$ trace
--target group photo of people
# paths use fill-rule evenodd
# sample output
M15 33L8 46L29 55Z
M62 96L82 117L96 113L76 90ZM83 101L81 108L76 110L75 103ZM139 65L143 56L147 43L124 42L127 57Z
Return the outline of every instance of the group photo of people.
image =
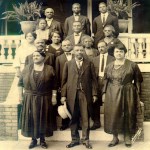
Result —
M132 138L138 129L137 120L137 112L140 102L141 84L143 80L142 74L137 64L125 57L128 50L123 42L118 39L119 33L118 17L112 14L108 10L107 3L101 1L98 5L99 15L90 22L89 18L81 13L82 7L80 3L73 3L71 8L67 8L71 10L73 15L66 17L63 24L54 18L54 9L49 7L44 9L44 16L39 19L35 31L26 33L24 41L16 51L16 55L13 65L15 69L18 80L19 100L22 107L19 117L19 125L23 136L32 138L27 148L31 149L37 146L38 138L42 149L50 148L45 139L54 135L56 130L70 130L71 140L66 146L66 148L70 148L81 145L88 149L94 148L94 144L90 141L90 132L93 130L97 130L102 127L102 122L104 122L104 132L112 135L112 139L105 147L113 147L119 144L119 136L120 132L123 136L125 147L132 147ZM100 116L102 105L104 108L104 121ZM57 120L58 117L61 117L61 125L59 128ZM79 134L80 130L82 134Z

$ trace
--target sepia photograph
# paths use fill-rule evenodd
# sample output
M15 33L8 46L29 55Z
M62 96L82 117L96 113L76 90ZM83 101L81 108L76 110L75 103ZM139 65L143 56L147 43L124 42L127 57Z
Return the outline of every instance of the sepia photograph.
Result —
M0 104L0 150L27 150L31 149L40 150L44 149L55 150L81 150L85 149L102 150L107 150L111 149L116 150L150 150L150 47L150 0L0 0Z

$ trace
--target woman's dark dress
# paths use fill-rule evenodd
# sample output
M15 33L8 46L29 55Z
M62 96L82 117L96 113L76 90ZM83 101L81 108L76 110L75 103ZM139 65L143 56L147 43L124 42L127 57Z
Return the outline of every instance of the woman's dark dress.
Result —
M53 69L50 65L45 65L43 71L41 72L35 72L33 69L33 65L29 65L24 68L24 69L21 76L19 81L18 86L23 86L24 88L24 97L22 113L21 127L22 135L26 137L31 137L38 138L41 136L52 136L53 134L52 120L53 116L52 109L53 109L51 99L52 95L52 91L54 83L54 78L55 74Z
M135 132L136 126L136 116L137 106L139 103L139 96L138 98L140 83L141 83L143 79L140 71L137 65L133 62L126 59L125 64L118 69L114 69L114 62L110 63L106 68L104 78L104 91L102 92L106 92L105 102L104 109L104 131L107 133L112 134L116 134L122 130L127 133L131 134Z

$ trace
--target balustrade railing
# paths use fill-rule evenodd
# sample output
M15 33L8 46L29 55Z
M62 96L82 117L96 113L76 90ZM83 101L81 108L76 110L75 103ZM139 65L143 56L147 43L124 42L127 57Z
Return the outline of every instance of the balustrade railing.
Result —
M126 57L127 55L127 58L139 63L146 63L150 62L150 34L136 34L122 33L119 35L119 39L126 45L128 51ZM22 35L15 35L13 36L0 36L0 64L11 63L13 63L13 61L15 57L16 48L18 48L23 40L24 40L24 36Z

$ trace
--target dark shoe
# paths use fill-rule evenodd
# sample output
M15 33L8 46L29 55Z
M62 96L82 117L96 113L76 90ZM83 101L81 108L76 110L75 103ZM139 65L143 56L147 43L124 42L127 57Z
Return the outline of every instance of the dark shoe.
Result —
M68 127L69 126L64 126L64 125L60 127L60 129L61 131L67 129Z
M70 144L66 145L66 148L71 148L80 144L79 142L71 142Z
M116 146L119 142L119 139L115 140L117 141L111 141L111 143L109 143L108 147L112 147Z
M92 149L92 145L88 143L83 143L84 146L88 149Z
M40 144L42 148L47 149L48 146L47 145L45 141L40 141Z
M32 140L29 146L29 150L30 149L34 148L37 144L37 140L35 139L33 140Z
M130 148L132 145L133 144L125 144L126 147Z
M82 130L82 127L80 126L79 125L78 130Z
M101 127L100 125L94 125L89 129L91 130L95 130Z

